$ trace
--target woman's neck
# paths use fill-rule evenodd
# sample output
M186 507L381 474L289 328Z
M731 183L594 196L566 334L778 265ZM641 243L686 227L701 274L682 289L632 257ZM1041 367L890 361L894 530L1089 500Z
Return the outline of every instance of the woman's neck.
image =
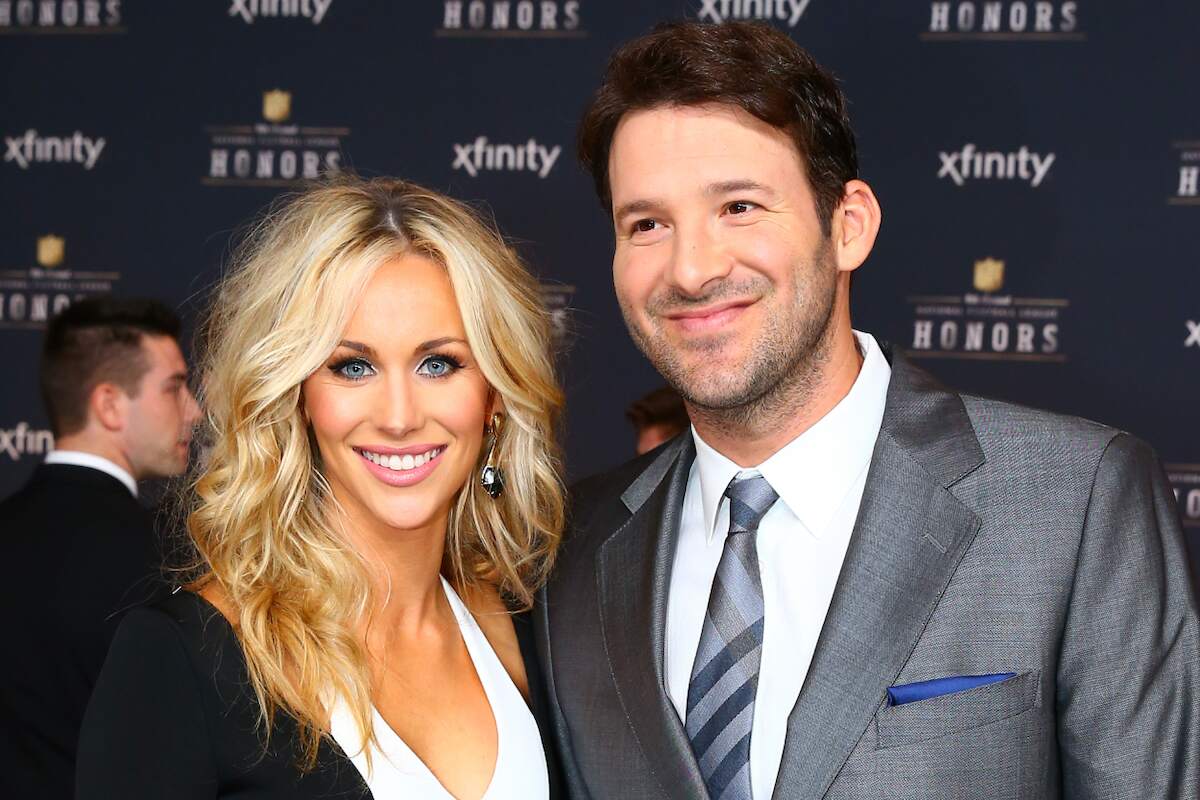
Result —
M454 623L452 611L444 595L441 583L441 574L445 545L445 523L425 530L400 531L348 526L352 544L363 557L371 584L372 605L369 610L363 635L369 648L389 646L397 639L419 638L446 629L446 625Z

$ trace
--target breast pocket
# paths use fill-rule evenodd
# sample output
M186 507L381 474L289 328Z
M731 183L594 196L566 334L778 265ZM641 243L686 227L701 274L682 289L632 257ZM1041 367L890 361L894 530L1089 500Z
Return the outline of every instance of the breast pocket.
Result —
M1040 705L1040 669L1022 673L1006 680L962 691L882 709L876 714L877 737L877 749L884 749L936 738L973 729L1021 714L1029 709Z

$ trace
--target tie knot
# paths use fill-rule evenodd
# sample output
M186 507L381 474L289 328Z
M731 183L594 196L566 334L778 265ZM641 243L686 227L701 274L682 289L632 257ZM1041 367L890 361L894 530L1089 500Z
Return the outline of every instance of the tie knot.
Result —
M736 478L729 484L726 493L730 500L730 533L752 532L756 531L762 518L779 497L764 477L758 475L746 478Z

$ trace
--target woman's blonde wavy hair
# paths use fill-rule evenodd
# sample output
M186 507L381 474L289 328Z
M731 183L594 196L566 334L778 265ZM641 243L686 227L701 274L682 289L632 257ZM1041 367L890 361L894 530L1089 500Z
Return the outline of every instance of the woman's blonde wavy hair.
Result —
M376 602L364 559L339 532L339 513L301 410L301 383L334 352L362 290L378 266L403 254L418 253L444 266L453 287L472 353L488 383L501 399L506 417L495 452L505 476L505 492L496 500L486 494L473 476L455 499L449 518L443 572L461 591L485 582L495 585L514 608L527 608L552 565L563 525L563 495L555 433L563 399L554 375L549 322L537 283L497 232L463 204L406 181L344 176L317 185L278 203L249 231L219 285L198 336L200 395L206 414L202 436L210 449L187 490L184 510L192 555L183 580L194 591L215 583L241 644L267 739L278 711L299 722L301 766L312 768L328 724L330 691L345 698L365 741L372 741L371 680L364 647L355 633Z

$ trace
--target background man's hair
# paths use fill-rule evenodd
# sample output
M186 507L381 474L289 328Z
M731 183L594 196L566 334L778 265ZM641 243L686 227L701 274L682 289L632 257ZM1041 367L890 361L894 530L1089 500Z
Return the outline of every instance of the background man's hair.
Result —
M688 21L661 24L649 34L624 44L611 58L601 84L583 116L577 139L579 159L592 175L600 199L610 211L612 202L608 171L609 153L618 123L626 113L659 107L716 104L735 106L787 134L795 144L804 163L824 233L829 234L832 214L843 196L845 183L858 176L857 147L848 117L846 100L834 77L784 33L763 23L729 22L715 25Z
M137 396L141 379L150 367L148 358L141 346L144 335L168 336L177 340L180 332L180 320L174 312L160 302L150 299L98 296L75 302L51 321L45 335L40 362L40 386L45 408L55 436L68 435L79 431L86 425L88 400L94 388L104 382L115 384L131 397Z
M669 425L681 431L687 428L690 422L683 400L673 388L663 386L648 393L630 405L625 415L637 431L653 425Z

